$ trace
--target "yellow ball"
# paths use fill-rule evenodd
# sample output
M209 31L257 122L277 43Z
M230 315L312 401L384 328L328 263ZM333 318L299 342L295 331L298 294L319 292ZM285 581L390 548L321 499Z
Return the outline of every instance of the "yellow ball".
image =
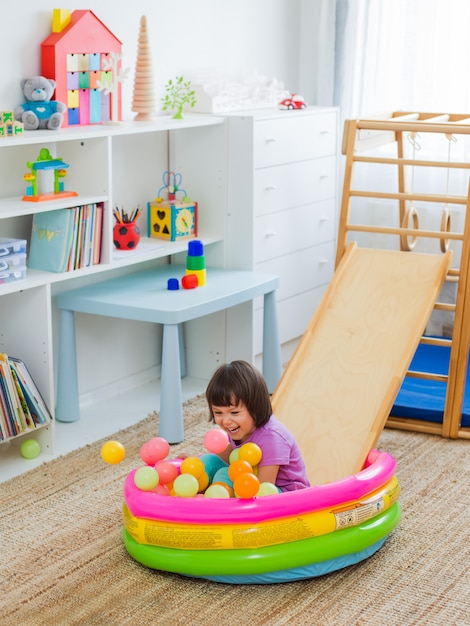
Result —
M101 449L101 456L104 461L109 464L118 464L123 461L126 455L125 448L120 442L116 441L109 441L104 443Z
M181 464L181 474L189 474L193 475L197 479L203 475L205 468L203 461L197 457L186 457Z
M239 449L239 459L249 462L252 467L253 467L259 464L262 458L262 450L256 443L249 442L242 445Z

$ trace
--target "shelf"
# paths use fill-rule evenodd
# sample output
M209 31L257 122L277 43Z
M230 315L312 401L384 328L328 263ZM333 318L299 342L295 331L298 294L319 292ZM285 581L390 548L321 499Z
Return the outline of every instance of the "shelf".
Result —
M125 121L115 124L105 124L85 126L71 126L55 131L46 130L26 131L23 136L0 139L0 147L12 147L26 145L33 145L53 143L117 136L170 131L221 125L225 124L225 118L201 114L187 114L183 120L176 120L169 116L158 116L152 121L141 122Z
M66 208L107 201L108 197L104 195L99 196L93 195L79 195L71 197L59 198L55 200L35 202L31 201L24 201L20 196L0 199L0 219L13 218L37 213Z

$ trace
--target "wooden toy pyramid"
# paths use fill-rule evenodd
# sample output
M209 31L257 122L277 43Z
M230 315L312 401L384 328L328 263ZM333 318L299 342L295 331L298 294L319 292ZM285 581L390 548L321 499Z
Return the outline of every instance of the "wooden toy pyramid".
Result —
M146 16L142 16L140 22L140 29L138 43L138 49L135 74L132 107L132 111L138 112L134 119L137 121L145 121L153 118L157 109L153 79L150 48L148 38Z

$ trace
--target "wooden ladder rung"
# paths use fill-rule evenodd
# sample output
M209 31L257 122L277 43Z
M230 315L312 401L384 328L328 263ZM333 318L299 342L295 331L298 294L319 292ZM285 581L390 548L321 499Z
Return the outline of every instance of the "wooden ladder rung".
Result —
M409 370L406 375L407 377L414 378L418 378L440 382L448 382L448 375L433 374L433 373L415 371Z
M461 233L449 232L431 231L409 228L373 226L356 224L346 224L346 230L352 232L364 232L377 234L394 235L417 237L436 239L450 239L459 241L463 241L463 236Z

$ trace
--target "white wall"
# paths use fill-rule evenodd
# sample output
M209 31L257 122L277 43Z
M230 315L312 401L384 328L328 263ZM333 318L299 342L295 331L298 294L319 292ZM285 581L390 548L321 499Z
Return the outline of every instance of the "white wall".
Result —
M40 45L50 32L53 8L91 9L123 43L123 67L130 67L129 79L123 85L123 117L129 119L133 117L131 109L133 81L139 31L140 17L146 15L152 55L156 94L159 104L164 92L164 86L170 78L181 75L193 81L203 71L210 70L236 80L244 80L256 72L270 78L274 77L284 82L286 89L298 91L299 28L300 0L200 0L93 0L58 3L54 0L24 0L19 4L10 4L8 25L3 23L0 44L2 62L2 78L0 82L0 110L10 109L23 102L20 86L20 79L40 73Z

